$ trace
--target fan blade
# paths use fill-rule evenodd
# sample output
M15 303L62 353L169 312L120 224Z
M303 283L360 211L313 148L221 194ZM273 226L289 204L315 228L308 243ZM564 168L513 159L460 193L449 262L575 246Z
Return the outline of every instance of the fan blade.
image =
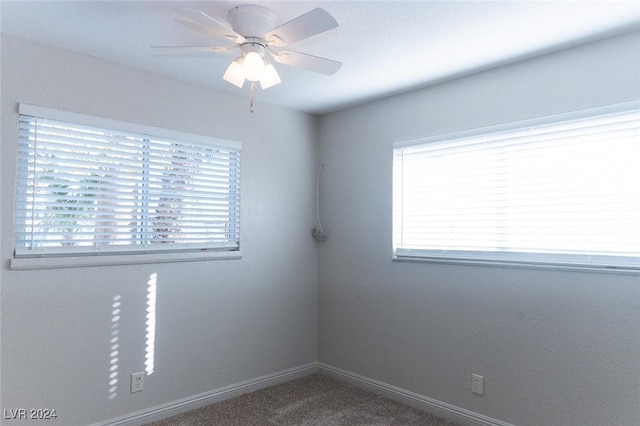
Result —
M207 46L152 46L154 54L163 55L200 54L222 53L232 51L236 46L229 47Z
M195 31L210 37L218 38L222 37L237 43L242 43L245 41L244 37L220 23L205 13L201 11L193 9L182 9L183 14L193 20L194 22L185 21L176 19L177 22Z
M302 53L289 50L281 50L277 51L272 51L273 58L276 62L287 65L298 67L326 75L331 75L338 71L342 65L342 63L337 61Z
M334 28L338 26L337 21L327 12L320 8L316 8L285 23L267 33L265 39L269 44L277 46L282 46L316 35Z
M217 39L224 38L232 42L237 43L241 43L245 41L243 37L238 35L234 32L230 30L226 31L206 25L204 25L198 22L194 22L177 19L174 21L192 30L199 33L209 37Z

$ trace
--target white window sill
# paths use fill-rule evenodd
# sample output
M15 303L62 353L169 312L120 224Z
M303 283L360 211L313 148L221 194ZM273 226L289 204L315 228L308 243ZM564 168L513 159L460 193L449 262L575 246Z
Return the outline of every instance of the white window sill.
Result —
M28 270L51 269L124 265L162 263L185 262L220 260L237 260L242 258L241 252L237 251L225 251L217 252L194 252L172 253L136 254L118 255L88 256L53 257L31 258L11 258L9 267L13 270Z
M405 257L393 256L392 260L395 262L411 262L466 266L476 266L497 267L516 268L539 269L565 271L570 271L600 273L635 275L640 275L640 268L618 266L582 265L553 263L541 263L518 261L509 262L505 261L485 260L459 259L444 259L421 257Z

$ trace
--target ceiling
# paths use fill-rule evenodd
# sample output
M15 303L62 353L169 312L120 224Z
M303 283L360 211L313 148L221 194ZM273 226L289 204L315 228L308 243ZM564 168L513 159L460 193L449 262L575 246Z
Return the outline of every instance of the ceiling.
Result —
M222 75L238 52L203 55L171 56L153 54L151 45L213 46L219 44L176 23L174 19L184 19L181 8L195 8L203 11L219 22L226 23L227 11L241 3L261 4L275 11L283 23L316 7L322 7L338 21L340 27L291 45L290 49L344 62L342 68L331 77L276 63L283 84L256 93L256 100L315 114L326 113L394 94L434 84L461 76L584 43L640 29L640 1L295 1L29 1L0 1L1 31L7 34L75 51L249 98L248 84L242 90L222 80Z

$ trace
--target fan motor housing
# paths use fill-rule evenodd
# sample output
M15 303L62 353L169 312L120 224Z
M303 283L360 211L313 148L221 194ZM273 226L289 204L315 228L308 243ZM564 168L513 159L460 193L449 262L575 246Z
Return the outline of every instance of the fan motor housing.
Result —
M261 57L265 58L266 46L265 41L262 39L254 37L248 37L246 42L241 45L242 56L246 56L246 54L252 51L257 52Z
M234 31L246 38L263 38L267 32L278 26L278 17L273 11L265 7L256 5L239 5L230 10L228 14L228 19Z

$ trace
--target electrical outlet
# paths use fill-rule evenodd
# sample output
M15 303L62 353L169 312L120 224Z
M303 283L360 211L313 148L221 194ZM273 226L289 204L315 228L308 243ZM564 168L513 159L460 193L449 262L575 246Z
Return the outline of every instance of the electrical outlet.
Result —
M483 395L484 391L484 377L476 374L472 374L472 380L471 389L472 393Z
M131 379L130 392L132 393L139 392L143 390L144 378L144 372L139 372L135 373L131 373Z

